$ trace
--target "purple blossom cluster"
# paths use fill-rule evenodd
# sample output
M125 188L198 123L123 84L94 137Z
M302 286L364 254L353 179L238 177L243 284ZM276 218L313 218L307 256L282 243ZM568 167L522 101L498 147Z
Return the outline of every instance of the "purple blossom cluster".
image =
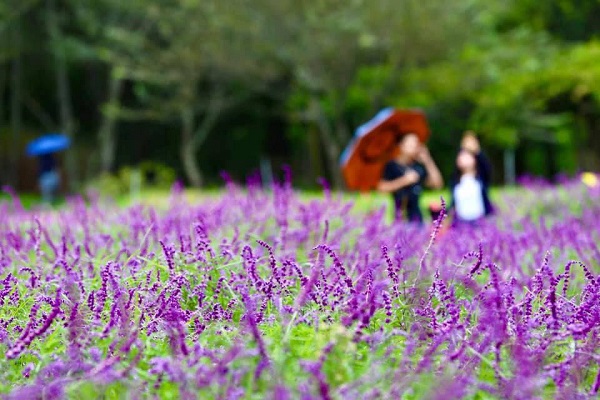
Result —
M229 181L223 194L192 204L180 190L174 190L165 208L139 204L124 208L94 199L74 198L60 211L26 211L15 198L0 205L0 377L0 397L8 399L62 398L106 391L117 384L132 398L162 398L169 389L179 398L323 398L474 398L482 394L500 398L526 399L554 397L568 399L598 398L600 387L600 196L596 191L569 181L559 187L531 186L501 197L499 215L474 227L442 230L444 215L429 228L389 222L387 209L363 209L352 201L332 193L324 182L324 195L308 199L293 191L288 171L284 182L265 192L253 180L243 189Z

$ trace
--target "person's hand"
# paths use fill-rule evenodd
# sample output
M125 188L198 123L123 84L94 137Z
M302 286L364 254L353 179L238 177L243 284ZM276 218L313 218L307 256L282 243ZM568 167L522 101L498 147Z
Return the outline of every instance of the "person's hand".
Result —
M420 178L419 174L414 170L413 169L409 169L404 175L403 177L407 185L411 185L415 184L419 182Z
M420 149L417 158L417 160L424 164L430 162L432 159L431 155L427 147L423 145Z

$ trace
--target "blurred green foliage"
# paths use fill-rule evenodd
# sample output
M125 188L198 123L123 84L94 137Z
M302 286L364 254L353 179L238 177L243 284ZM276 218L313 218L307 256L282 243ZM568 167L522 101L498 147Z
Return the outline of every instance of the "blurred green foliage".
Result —
M136 192L146 191L149 189L154 189L163 191L167 191L176 182L176 174L174 169L161 163L146 161L135 167L126 166L122 168L115 174L104 173L88 183L88 190L97 191L100 195L115 198L115 199Z
M427 0L359 0L343 3L333 0L258 0L251 2L231 2L190 0L8 0L0 6L0 181L15 184L15 162L21 170L24 160L9 155L23 149L28 138L19 132L59 130L65 126L64 110L72 110L75 162L65 164L73 176L118 190L119 185L100 182L121 181L119 169L151 160L172 167L177 175L195 186L217 184L224 169L240 180L268 162L277 176L283 164L291 164L299 185L313 186L320 175L340 186L338 158L356 128L384 106L425 108L434 133L429 146L446 176L451 172L460 135L469 128L477 131L494 162L496 183L502 182L503 150L516 149L518 173L533 173L549 177L557 173L600 168L600 4L599 0ZM68 80L67 96L57 96L58 85L54 72L60 69L63 60ZM36 187L29 176L20 173L22 189Z

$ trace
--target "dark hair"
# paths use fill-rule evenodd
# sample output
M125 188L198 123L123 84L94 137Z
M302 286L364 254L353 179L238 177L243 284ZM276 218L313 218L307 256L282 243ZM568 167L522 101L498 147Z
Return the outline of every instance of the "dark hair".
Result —
M400 134L399 134L396 139L396 143L399 144L403 142L405 138L406 138L410 135L414 135L418 137L418 136L416 133L412 132L404 132Z

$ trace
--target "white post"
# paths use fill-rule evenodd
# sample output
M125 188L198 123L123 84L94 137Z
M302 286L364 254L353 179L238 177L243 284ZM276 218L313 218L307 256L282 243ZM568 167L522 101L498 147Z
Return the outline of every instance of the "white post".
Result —
M136 169L132 169L130 176L130 197L132 200L135 199L139 199L139 197L141 189L141 173L139 169L135 168Z
M514 148L507 148L504 152L504 178L505 184L510 185L515 185L516 181L516 157Z
M272 186L273 176L272 168L271 163L268 159L264 158L261 158L260 166L261 176L263 184L263 188L269 188Z

